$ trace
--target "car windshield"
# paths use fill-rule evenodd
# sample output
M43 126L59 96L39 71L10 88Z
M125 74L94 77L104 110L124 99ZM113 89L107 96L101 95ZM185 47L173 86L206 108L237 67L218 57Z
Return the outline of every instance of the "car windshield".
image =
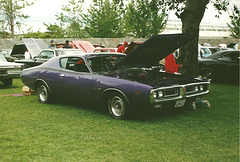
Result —
M106 72L119 62L124 56L122 55L101 55L103 56L99 56L88 58L87 61L89 65L93 72Z
M1 53L0 56L0 62L7 62L5 58Z
M207 56L211 55L211 51L207 48L201 48L200 51L202 59L203 58L207 57Z
M84 52L81 50L76 50L78 49L74 50L63 50L58 52L59 56L64 55L77 54L81 54Z

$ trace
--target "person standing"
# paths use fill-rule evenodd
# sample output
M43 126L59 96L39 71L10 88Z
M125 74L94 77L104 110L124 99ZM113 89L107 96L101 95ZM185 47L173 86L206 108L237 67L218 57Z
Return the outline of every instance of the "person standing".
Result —
M69 43L70 43L68 39L67 41L66 39L65 44L62 48L74 48L71 46L70 45Z
M125 53L125 48L128 47L128 42L125 41L124 44L118 47L117 52L121 53Z
M172 53L166 57L165 58L165 71L168 73L174 73L174 72L178 73L178 68L182 66L177 64L176 63L173 53L172 55Z
M50 43L51 44L47 47L52 48L56 48L56 46L54 40L51 40Z

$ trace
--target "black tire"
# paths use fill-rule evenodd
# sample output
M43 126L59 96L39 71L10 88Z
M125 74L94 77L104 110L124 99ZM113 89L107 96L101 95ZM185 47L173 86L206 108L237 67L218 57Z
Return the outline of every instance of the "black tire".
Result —
M114 93L109 96L107 104L110 115L115 119L125 119L129 117L130 116L130 112L129 105L126 100L121 94L117 93Z
M2 81L5 86L11 86L13 82L13 79L11 78L7 78Z
M50 103L52 102L52 98L48 88L44 83L39 83L37 87L37 97L39 102L45 104Z

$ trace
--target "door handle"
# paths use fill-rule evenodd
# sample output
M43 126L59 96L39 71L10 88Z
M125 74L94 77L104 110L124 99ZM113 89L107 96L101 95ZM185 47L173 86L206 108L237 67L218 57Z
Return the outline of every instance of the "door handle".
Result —
M60 74L60 77L65 77L65 75L64 74Z

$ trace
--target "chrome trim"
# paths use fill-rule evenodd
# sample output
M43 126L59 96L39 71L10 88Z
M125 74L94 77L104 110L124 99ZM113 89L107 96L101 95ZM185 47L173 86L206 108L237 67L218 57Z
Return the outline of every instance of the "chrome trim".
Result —
M209 82L201 82L199 83L193 83L182 85L175 85L167 87L162 87L150 90L150 103L156 103L170 101L178 100L180 99L194 97L207 94L209 91L208 86L206 90L207 91L192 93L190 91L190 94L186 92L186 87L190 86L201 85L207 85L207 86L211 83ZM178 96L173 97L165 96L169 98L165 98L163 97L161 98L155 98L153 97L153 93L156 91L164 91L169 89L173 89L175 88L177 92L178 90Z

